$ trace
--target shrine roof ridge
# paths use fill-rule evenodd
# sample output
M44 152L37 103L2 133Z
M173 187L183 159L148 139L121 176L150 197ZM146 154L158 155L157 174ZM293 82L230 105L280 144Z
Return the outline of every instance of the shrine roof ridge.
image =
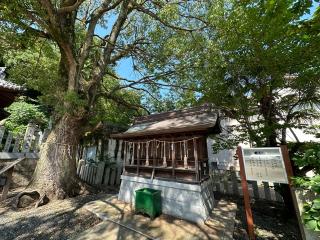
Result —
M151 114L152 115L143 116L135 118L133 126L134 125L144 123L160 121L168 119L178 118L186 116L195 115L212 112L218 113L218 112L214 107L212 104L207 103L200 106L198 106L190 108L186 108L178 110L171 111L159 113Z

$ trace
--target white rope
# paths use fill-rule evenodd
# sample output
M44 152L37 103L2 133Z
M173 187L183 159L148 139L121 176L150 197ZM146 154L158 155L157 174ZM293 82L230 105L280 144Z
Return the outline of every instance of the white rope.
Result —
M66 144L57 142L49 141L51 142L46 142L42 143L42 145L51 144L59 145L66 146L76 146L78 145L70 144Z
M159 140L155 139L147 141L123 141L126 142L133 143L131 142L138 143L145 143L149 142L150 144L150 142L161 143L167 143L171 144L176 143L182 143L186 141L190 141L195 139L199 139L201 137L193 137L193 138L177 141L171 141Z
M166 144L168 144L169 150L168 156L172 161L173 157L173 150L174 144L179 143L180 143L180 147L181 159L182 157L182 147L181 147L183 144L184 152L183 160L184 162L184 168L188 168L188 141L192 141L196 139L199 139L201 137L193 137L191 138L178 141L169 141L153 139L148 141L124 141L125 144L127 144L129 149L125 150L130 152L131 148L132 150L132 155L128 154L128 158L129 164L133 165L134 163L134 159L135 151L137 151L137 157L143 158L143 144L146 144L146 161L145 165L148 166L150 165L149 158L151 157L156 158L157 158L158 154L158 149L160 145L160 158L163 158L163 166L167 168L167 163ZM149 155L149 148L151 142L151 146L150 157ZM137 147L134 146L137 144ZM141 146L142 150L140 151ZM131 159L131 164L130 162Z

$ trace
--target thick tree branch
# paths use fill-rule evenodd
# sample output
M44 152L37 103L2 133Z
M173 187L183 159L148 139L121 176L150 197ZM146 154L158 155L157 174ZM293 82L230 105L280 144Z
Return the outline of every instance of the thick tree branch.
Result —
M56 22L55 21L55 18L56 16L54 7L51 2L50 0L42 0L38 1L41 3L42 7L44 7L44 8L47 12L52 23Z
M62 13L72 12L73 11L78 9L79 7L85 0L76 0L74 3L74 0L72 4L71 2L72 5L64 6L58 9L57 8L57 12L61 14Z
M109 91L111 93L109 94L114 94L118 91L122 90L123 89L129 88L142 91L147 93L149 95L156 100L159 100L153 96L151 92L147 89L146 88L136 87L138 85L154 85L164 87L170 87L178 89L195 91L195 89L190 88L179 85L162 83L157 81L157 79L160 79L164 77L167 77L175 73L174 71L169 71L164 73L156 75L152 75L146 76L137 80L131 80L123 78L121 78L110 72L106 72L106 74L110 75L112 77L129 83L127 84L118 86Z
M99 57L94 64L91 81L89 83L89 88L88 92L90 93L88 97L89 106L92 107L95 99L98 85L100 84L102 80L106 70L106 66L111 63L110 61L111 55L115 48L115 45L123 25L125 22L129 13L133 10L130 4L130 0L124 0L122 2L119 14L112 28L110 35L106 37L107 41L106 46L103 52L102 56Z
M34 28L27 24L21 21L19 21L15 23L14 27L17 27L23 30L27 33L32 33L33 35L41 38L50 39L50 35L46 32L43 31L39 29ZM0 19L0 23L3 22L7 22L6 20ZM12 24L11 22L10 24Z
M88 31L87 29L85 40L80 51L78 63L78 66L81 70L88 56L90 47L91 47L94 35L94 32L99 19L103 16L103 14L109 10L109 6L112 0L105 0L97 10L92 13L89 21L88 22ZM78 72L77 80L78 79L79 80L81 72Z
M107 42L106 48L104 52L104 59L106 63L110 63L111 54L115 47L116 42L122 28L126 20L128 15L131 12L132 8L128 5L130 5L130 1L126 0L124 1L123 1L121 9L117 19L115 23L112 28L110 35Z

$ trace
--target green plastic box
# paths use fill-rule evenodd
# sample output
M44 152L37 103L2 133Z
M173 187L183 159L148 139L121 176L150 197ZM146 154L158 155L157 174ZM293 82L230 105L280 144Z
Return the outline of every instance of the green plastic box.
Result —
M153 219L157 216L161 215L162 211L161 195L161 191L149 188L144 188L142 189L136 190L135 203L135 211L149 215L151 219Z

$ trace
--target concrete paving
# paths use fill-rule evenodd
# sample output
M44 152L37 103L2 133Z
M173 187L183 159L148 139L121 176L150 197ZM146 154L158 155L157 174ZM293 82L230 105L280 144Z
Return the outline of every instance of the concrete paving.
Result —
M86 204L85 208L98 216L103 222L79 234L75 239L80 240L120 240L124 239L128 240L139 239L166 239L175 240L216 239L223 240L232 239L237 204L224 200L218 201L210 219L203 224L198 224L193 223L166 215L162 215L153 220L146 216L139 214L134 214L133 207L118 200L116 195L110 195L103 199L91 202Z

